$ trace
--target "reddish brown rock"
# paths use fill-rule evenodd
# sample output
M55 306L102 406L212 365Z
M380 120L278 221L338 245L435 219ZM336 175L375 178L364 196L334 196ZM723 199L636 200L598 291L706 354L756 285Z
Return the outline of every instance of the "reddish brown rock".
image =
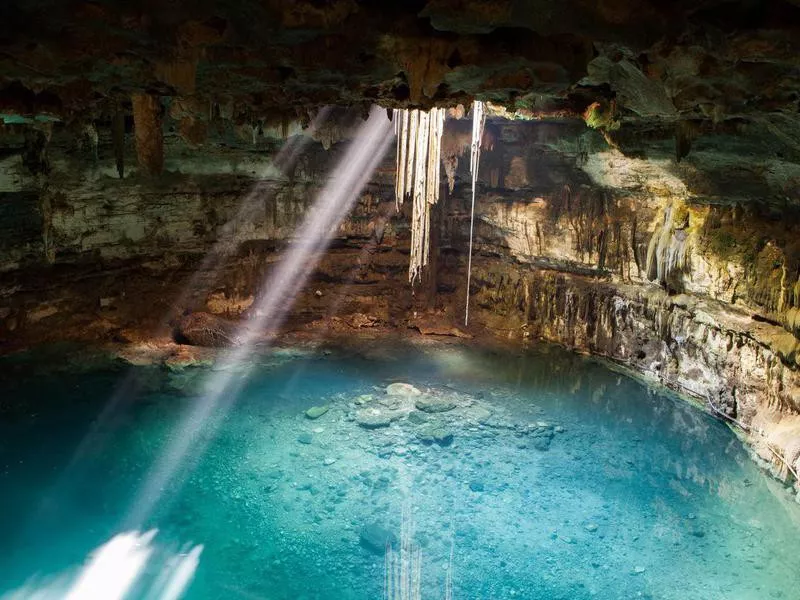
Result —
M157 97L149 94L137 94L132 95L133 113L137 156L140 169L143 173L150 175L158 175L163 171L164 163L164 143L162 127L161 105Z
M217 347L231 346L237 344L236 331L236 324L208 313L194 312L177 319L174 330L174 337L177 342L194 346Z

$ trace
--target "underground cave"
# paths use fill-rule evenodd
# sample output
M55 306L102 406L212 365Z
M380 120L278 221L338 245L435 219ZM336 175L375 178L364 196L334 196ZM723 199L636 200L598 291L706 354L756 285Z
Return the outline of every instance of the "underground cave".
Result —
M199 0L6 0L0 7L0 600L581 600L585 599L796 600L800 594L800 3L795 0L406 0Z

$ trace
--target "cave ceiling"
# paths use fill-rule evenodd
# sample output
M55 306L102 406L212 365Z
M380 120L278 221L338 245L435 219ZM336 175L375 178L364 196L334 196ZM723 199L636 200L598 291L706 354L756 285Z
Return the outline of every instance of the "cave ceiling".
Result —
M134 1L5 0L0 7L0 119L7 134L19 124L73 126L91 122L111 128L121 111L130 120L142 95L153 98L178 124L177 133L192 146L209 136L207 123L221 117L243 126L272 126L294 120L305 121L322 105L348 106L363 113L374 102L388 108L466 105L476 97L526 119L584 119L603 135L608 145L627 156L684 160L744 197L737 181L749 182L750 174L773 182L756 193L795 197L799 180L793 164L800 159L800 2L785 0L690 0L669 2L646 0L444 0L394 2L343 0L212 0ZM729 171L753 167L731 179ZM706 180L695 184L701 197Z

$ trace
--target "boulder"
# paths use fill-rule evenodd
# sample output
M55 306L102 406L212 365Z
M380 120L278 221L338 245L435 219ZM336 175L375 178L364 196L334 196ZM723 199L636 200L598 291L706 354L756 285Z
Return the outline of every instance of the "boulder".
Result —
M398 419L402 416L402 412L389 410L378 408L366 408L356 411L356 422L361 426L368 429L374 429L388 426L394 421Z
M415 407L422 412L431 413L440 413L452 410L457 406L455 402L444 398L440 398L432 396L424 396L417 399L415 403Z
M236 345L236 324L211 314L203 312L193 312L180 317L174 325L173 336L176 342L195 346L216 347L223 347Z
M442 446L447 446L451 444L453 440L453 433L449 430L443 427L434 425L422 428L417 432L417 436L423 443L428 444L436 443Z
M378 523L371 523L363 525L359 534L360 544L367 549L377 554L384 554L387 544L392 545L397 543L397 538L395 534Z
M411 384L405 383L393 383L386 387L386 394L390 396L419 396L422 392Z

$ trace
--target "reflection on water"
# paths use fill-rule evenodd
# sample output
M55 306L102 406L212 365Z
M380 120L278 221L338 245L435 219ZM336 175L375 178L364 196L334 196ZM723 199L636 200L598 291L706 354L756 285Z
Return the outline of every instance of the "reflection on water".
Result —
M142 367L133 373L139 395L91 429L124 373L108 370L42 375L37 359L0 365L0 398L11 398L0 418L0 593L15 598L266 598L273 599L478 598L734 598L739 599L794 598L800 579L794 564L800 550L800 508L780 485L761 474L727 428L683 402L649 391L638 383L591 361L546 346L525 355L498 354L456 347L411 348L376 344L325 354L285 350L249 357L249 377L231 411L219 415L216 432L198 430L204 450L182 474L182 483L165 489L149 521L137 532L122 527L152 465L163 455L208 372L198 369L175 373ZM407 382L422 391L420 396L386 394L391 382Z

